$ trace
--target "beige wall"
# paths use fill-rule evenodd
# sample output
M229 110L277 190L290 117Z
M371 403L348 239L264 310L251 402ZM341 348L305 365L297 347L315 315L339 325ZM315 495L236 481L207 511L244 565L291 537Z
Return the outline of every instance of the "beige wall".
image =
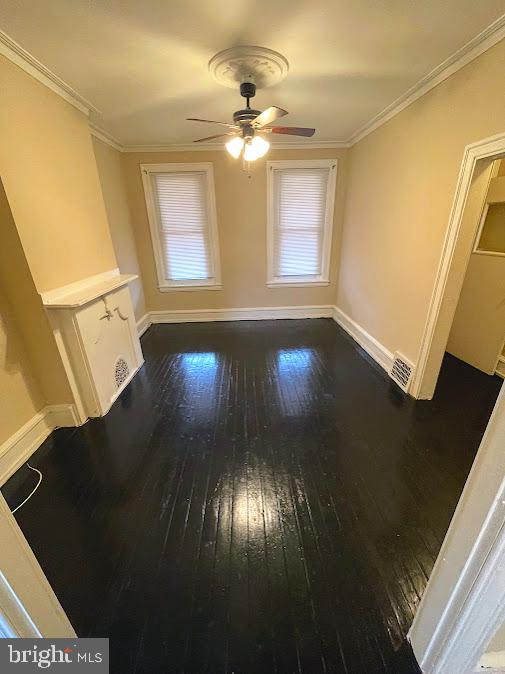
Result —
M469 263L453 322L447 346L447 351L473 366L489 374L494 374L497 359L502 350L505 337L505 257L472 254Z
M0 445L33 417L35 413L43 407L43 397L31 374L31 364L29 360L9 302L0 286L0 435Z
M131 213L142 272L148 310L209 309L333 304L336 291L337 263L345 192L347 150L306 150L302 151L272 150L265 159L256 161L250 178L241 169L240 163L234 160L224 151L208 151L157 153L124 153L123 158ZM170 162L182 163L197 162L213 162L223 289L219 291L208 290L159 292L143 188L139 166L143 163L165 163ZM317 158L338 158L338 169L331 265L331 282L328 287L267 289L266 285L267 271L266 242L266 160L311 159Z
M72 395L39 292L66 284L117 266L111 239L86 116L53 92L0 55L0 87L2 102L0 106L0 286L1 290L0 307L2 318L0 342L0 441L11 435L46 404L72 403Z
M72 397L65 373L48 320L39 295L35 287L3 187L0 181L0 229L1 235L0 258L0 286L5 298L11 307L23 345L29 359L29 370L31 377L35 379L42 394L44 404L59 404L72 402Z
M489 205L489 209L487 213L482 232L478 244L478 248L484 250L505 253L505 203L494 203Z
M504 131L505 90L501 85L505 64L505 41L502 41L351 148L345 221L342 242L337 302L338 306L389 350L399 350L416 363L461 163L464 149L467 144Z
M106 210L113 244L118 266L121 272L140 275L138 279L129 285L136 318L139 319L146 313L146 309L142 284L140 268L135 244L124 179L121 153L98 139L93 137L93 146Z
M51 289L112 268L117 267L111 241L86 117L71 105L11 62L0 56L0 173L18 231L35 284L39 291Z
M505 651L505 622L498 630L486 649L486 652L492 652Z

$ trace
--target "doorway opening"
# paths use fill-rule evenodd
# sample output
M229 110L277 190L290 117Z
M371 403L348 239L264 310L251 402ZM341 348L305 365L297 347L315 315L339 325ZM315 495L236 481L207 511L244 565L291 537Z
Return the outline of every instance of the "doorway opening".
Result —
M505 378L505 356L504 352L505 336L505 161L497 158L485 171L478 173L478 179L473 181L470 195L477 203L472 212L472 217L479 213L475 221L477 229L445 351L489 376L498 375Z
M505 611L504 598L505 528L503 510L505 503L505 457L503 451L505 439L505 387L502 386L492 415L409 634L414 650L423 670L432 674L478 671L505 671ZM413 390L417 398L431 399L436 387L441 365L446 352L469 364L482 376L504 376L505 309L505 138L502 134L468 146L465 150L447 233L423 338Z
M458 328L462 323L468 327L468 334L461 342L466 339L467 344L478 342L478 326L471 326L468 322L468 311L477 304L489 323L494 325L493 330L488 330L489 339L484 351L486 355L474 356L472 364L479 362L482 370L490 374L502 371L501 360L505 338L504 330L500 327L500 316L505 314L505 302L498 299L504 288L497 282L493 284L493 291L479 300L472 292L483 266L490 280L505 263L505 257L496 238L501 236L498 224L505 208L499 189L505 190L505 134L493 137L468 146L465 150L436 281L425 326L417 367L412 386L412 393L416 398L431 399L434 393L445 351L455 349L462 354L461 347L456 345ZM498 246L498 250L491 250L489 246ZM469 289L464 287L467 277ZM471 331L475 337L468 337ZM455 332L451 335L454 324Z

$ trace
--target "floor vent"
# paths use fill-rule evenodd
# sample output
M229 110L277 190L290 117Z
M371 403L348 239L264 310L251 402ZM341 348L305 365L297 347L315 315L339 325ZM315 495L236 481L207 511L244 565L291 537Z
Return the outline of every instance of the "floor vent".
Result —
M116 361L114 371L114 376L117 388L119 388L128 377L130 373L129 367L126 361L123 357L119 357Z
M403 356L397 352L394 355L394 361L390 373L390 377L406 392L408 391L411 381L414 369L412 364Z

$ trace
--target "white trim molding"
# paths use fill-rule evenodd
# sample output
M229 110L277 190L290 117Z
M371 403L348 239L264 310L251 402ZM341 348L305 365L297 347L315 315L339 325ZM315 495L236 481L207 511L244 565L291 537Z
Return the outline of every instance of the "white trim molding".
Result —
M124 152L125 149L121 142L111 134L95 124L90 122L89 127L90 133L98 139L107 144L115 149L120 152Z
M349 334L353 340L359 344L389 375L394 361L394 354L390 351L376 339L338 307L334 306L332 314L333 320Z
M141 337L147 330L150 327L151 323L150 314L146 312L139 320L138 318L137 324L138 336Z
M179 144L175 143L169 144L124 144L112 134L95 123L89 122L90 133L97 138L122 153L158 153L197 152L207 152L226 151L224 143L187 143ZM351 147L349 141L332 140L328 141L318 140L305 140L303 141L276 141L270 142L271 151L282 150L308 150L331 149L345 149Z
M272 149L343 149L351 147L380 127L452 75L498 43L505 37L505 13L423 77L389 105L352 133L348 139L335 141L278 142L271 145ZM121 145L121 152L175 152L224 150L224 145L207 143L196 146L189 144L147 145ZM116 139L111 139L114 143L119 144ZM106 132L99 130L105 135L111 135Z
M78 413L73 404L49 405L37 413L18 430L0 445L0 486L4 484L9 478L39 447L55 428L62 427L72 427L80 425Z
M462 229L465 209L476 165L479 160L490 159L505 154L505 132L469 145L465 148L446 234L425 324L412 385L412 394L415 398L432 399L450 329L450 322L441 320L441 315L444 301L450 302L451 306L444 307L446 313L452 316L455 310L464 278L470 251L464 265L457 257L456 250ZM446 297L446 290L450 280L459 286L459 290L451 289L450 297ZM473 238L477 233L478 223L474 227Z
M82 424L74 404L56 404L54 405L49 405L44 408L44 414L48 423L52 430L62 427L76 427L82 425Z
M224 321L259 320L284 319L320 318L331 318L333 307L329 305L311 305L307 306L275 307L238 308L222 309L209 309L196 311L192 310L154 311L150 312L150 324L169 323L203 322Z
M4 56L47 87L88 116L90 112L99 113L95 106L78 93L46 66L39 61L30 53L4 32L0 30L0 54Z
M338 159L325 159L266 161L267 184L267 287L271 288L282 287L289 287L320 286L329 284L330 262L333 229L335 196L338 165ZM278 236L280 199L276 185L276 175L291 169L304 169L311 170L326 169L326 199L324 215L324 221L321 228L320 243L321 249L320 274L312 276L276 276L276 237Z
M505 620L505 452L505 388L503 385L471 470L409 633L409 639L424 674L467 674L473 671L492 637Z
M127 153L170 152L201 152L226 151L224 143L199 143L197 144L177 144L155 145L122 145L120 151ZM313 150L322 149L344 149L350 147L348 141L322 141L306 140L308 141L288 142L271 142L270 147L272 151L279 150L301 150L309 149ZM96 127L97 131L102 133L105 136L110 134ZM105 138L101 138L106 142Z
M496 20L416 83L383 110L351 134L347 140L317 141L272 142L272 149L298 150L303 149L338 149L351 147L378 128L432 89L496 44L505 37L505 14ZM99 115L97 108L3 31L0 31L0 53L82 112L87 115L91 112ZM187 144L125 145L106 130L94 123L90 125L90 133L121 152L167 152L208 151L223 150L225 146L214 144Z
M462 68L488 50L505 37L505 14L504 14L422 78L388 106L352 134L347 142L351 146L357 143L398 114L403 110Z
M75 638L76 634L29 545L4 498L0 494L0 539L2 543L0 550L0 612L6 617L10 627L17 637L34 639L39 637L52 638L60 637Z
M220 255L213 165L210 161L198 163L167 163L141 164L140 168L151 235L151 239L157 272L158 288L161 292L188 290L222 290ZM159 199L156 194L155 176L169 173L204 174L204 206L206 218L202 231L209 261L209 270L211 274L210 278L200 279L177 280L169 277L166 261L167 257L163 241Z
M137 324L140 334L146 331L149 326L154 324L254 320L269 320L331 318L337 323L389 374L394 360L393 354L340 309L330 305L310 305L306 306L241 308L221 309L152 311L141 318Z

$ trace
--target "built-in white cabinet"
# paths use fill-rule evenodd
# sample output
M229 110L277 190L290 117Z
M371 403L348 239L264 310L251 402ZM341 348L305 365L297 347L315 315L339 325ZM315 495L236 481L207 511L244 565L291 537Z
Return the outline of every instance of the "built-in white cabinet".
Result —
M42 298L49 315L53 331L74 397L75 404L82 422L89 417L96 417L105 415L117 397L142 365L143 359L128 284L138 277L131 275L120 275L117 269L104 274L43 294Z

